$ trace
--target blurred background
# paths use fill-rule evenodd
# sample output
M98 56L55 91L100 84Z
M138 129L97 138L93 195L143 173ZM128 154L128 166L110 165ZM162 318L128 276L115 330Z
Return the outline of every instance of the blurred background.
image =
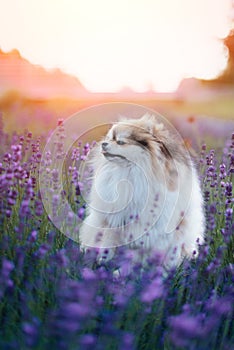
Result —
M0 0L0 111L5 133L27 129L37 134L56 128L58 118L65 118L86 107L105 102L125 101L150 107L173 121L186 135L187 129L202 136L206 134L216 138L229 135L234 128L234 2L230 0L132 0L126 1L102 0L96 1L86 0L20 0ZM95 122L101 120L101 116L93 116ZM85 125L85 119L80 122Z

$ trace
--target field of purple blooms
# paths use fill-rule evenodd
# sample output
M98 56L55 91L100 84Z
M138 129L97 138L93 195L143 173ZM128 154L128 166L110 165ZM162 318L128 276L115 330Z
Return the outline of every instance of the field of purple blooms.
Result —
M199 257L193 261L186 261L176 270L170 271L167 276L157 262L157 256L152 259L142 273L141 265L135 266L129 275L116 277L113 273L116 266L128 266L131 258L127 251L121 250L116 260L101 266L89 266L77 243L67 238L58 231L49 220L43 206L39 191L38 178L39 167L46 138L42 136L36 138L30 133L7 135L1 129L0 140L1 153L0 164L0 294L0 349L38 349L86 350L90 349L105 350L161 349L216 350L229 350L234 348L234 284L233 195L232 191L234 167L234 133L226 141L221 153L202 145L200 149L200 159L198 165L203 189L207 221L206 242L200 249ZM77 170L74 164L67 170L73 189L70 194L74 207L82 218L84 210L81 203L77 175ZM88 145L75 147L71 155L82 160L87 152ZM56 169L52 174L48 173L51 184L56 180Z

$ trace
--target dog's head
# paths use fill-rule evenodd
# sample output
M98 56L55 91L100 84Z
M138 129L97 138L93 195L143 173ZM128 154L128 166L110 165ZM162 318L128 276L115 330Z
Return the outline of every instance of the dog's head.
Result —
M158 122L156 118L152 115L147 114L139 119L125 119L113 125L101 143L101 152L107 161L118 163L122 166L129 164L134 165L134 164L139 165L144 168L150 166L154 174L160 171L169 178L176 178L176 161L188 165L189 162L185 148L164 126L163 124Z
M183 157L183 152L179 151L179 145L173 138L165 128L163 124L158 122L154 116L147 114L139 119L126 119L114 124L107 134L105 138L101 143L101 151L103 155L107 160L117 162L130 161L137 162L141 159L138 157L144 157L148 156L160 161L169 160L173 158Z

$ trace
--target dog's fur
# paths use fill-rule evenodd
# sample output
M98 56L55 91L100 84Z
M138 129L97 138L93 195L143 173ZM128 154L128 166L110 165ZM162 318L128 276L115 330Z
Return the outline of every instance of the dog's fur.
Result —
M146 252L147 257L156 250L162 258L162 264L167 267L178 266L184 257L192 258L198 255L198 245L203 242L205 224L204 220L202 195L196 171L187 151L182 142L168 131L163 124L157 122L155 117L147 114L140 119L125 119L113 125L106 137L96 148L92 160L94 172L87 216L80 230L80 242L85 247L100 247L99 259L104 255L107 260L113 257L116 247L123 245Z

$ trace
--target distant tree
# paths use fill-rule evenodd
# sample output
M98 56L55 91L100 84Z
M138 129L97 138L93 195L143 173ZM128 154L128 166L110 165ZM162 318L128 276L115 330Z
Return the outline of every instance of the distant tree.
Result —
M231 24L231 29L227 37L223 39L223 43L227 49L228 53L228 59L227 66L223 73L215 80L220 83L230 84L234 85L234 0L230 0L231 4L231 12L230 16Z
M233 84L234 86L234 27L230 32L228 36L223 41L228 51L228 61L227 66L225 70L220 77L217 78L217 82L229 84Z

